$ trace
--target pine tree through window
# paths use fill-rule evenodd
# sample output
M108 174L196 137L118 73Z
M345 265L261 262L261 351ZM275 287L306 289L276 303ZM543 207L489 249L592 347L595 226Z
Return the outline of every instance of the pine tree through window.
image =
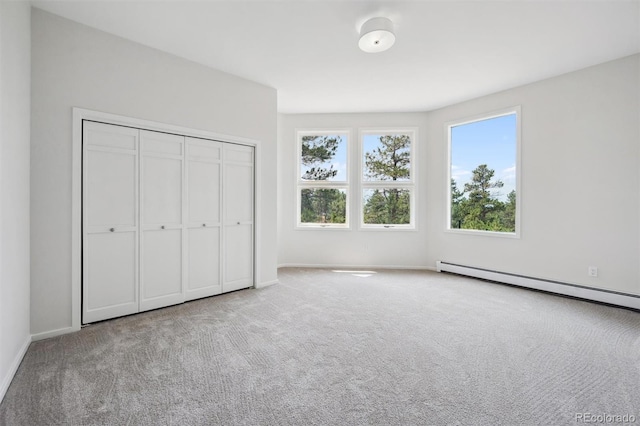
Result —
M449 167L449 218L448 229L458 231L478 231L517 235L518 224L518 185L519 119L519 108L513 108L506 111L477 119L455 123L448 125L450 162Z
M414 217L413 212L414 196L413 155L415 131L394 131L390 132L367 131L361 133L362 153L362 227L367 228L414 228Z
M299 162L298 185L298 226L305 227L331 227L344 228L348 227L348 177L347 173L348 161L348 132L306 132L298 132L298 154Z

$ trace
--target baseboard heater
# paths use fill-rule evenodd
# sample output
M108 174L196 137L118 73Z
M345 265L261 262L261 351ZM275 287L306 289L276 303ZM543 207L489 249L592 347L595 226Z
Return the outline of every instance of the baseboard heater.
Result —
M529 277L450 263L442 261L436 261L436 270L439 272L447 272L502 283L528 288L594 301L640 310L640 296L631 294L601 289L596 289L583 286Z

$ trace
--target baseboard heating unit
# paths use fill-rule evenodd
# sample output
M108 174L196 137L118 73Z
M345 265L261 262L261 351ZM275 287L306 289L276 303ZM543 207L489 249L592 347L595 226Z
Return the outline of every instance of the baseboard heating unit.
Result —
M502 283L564 295L599 302L640 310L640 296L631 294L601 289L596 289L578 285L540 279L478 268L455 264L442 261L436 261L436 270L439 272L446 272Z

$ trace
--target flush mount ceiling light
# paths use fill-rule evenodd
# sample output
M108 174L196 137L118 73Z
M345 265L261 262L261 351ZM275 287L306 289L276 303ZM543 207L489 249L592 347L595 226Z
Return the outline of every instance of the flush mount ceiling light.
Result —
M382 52L390 48L395 43L395 35L393 31L393 22L387 18L378 17L370 19L363 24L360 31L359 48L365 52L370 53Z

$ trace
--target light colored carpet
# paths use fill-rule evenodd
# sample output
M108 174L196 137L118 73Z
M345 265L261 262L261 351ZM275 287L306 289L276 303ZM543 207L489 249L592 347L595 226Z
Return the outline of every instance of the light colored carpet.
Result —
M310 269L280 269L280 284L259 290L247 290L92 325L76 333L32 343L0 407L0 425L254 425L576 425L576 414L635 416L640 424L640 313L451 275L412 271L382 271L369 275Z

